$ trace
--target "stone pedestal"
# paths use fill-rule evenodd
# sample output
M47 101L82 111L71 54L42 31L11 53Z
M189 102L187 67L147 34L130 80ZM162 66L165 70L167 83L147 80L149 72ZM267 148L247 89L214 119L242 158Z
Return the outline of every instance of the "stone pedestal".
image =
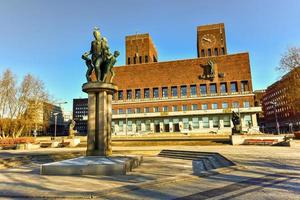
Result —
M86 156L109 156L112 154L111 143L111 132L112 126L111 128L112 116L112 95L116 92L118 88L113 84L98 82L91 82L83 84L82 89L84 92L88 93L88 128L87 149Z

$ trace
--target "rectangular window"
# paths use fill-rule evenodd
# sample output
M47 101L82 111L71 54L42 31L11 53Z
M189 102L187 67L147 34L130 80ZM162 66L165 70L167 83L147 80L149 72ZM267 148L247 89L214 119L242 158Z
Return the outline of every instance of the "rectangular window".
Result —
M142 63L142 56L139 56L139 63Z
M230 86L231 84L231 93L234 93L238 91L237 88L237 82L231 82Z
M115 114L115 110L113 108L112 110L112 114Z
M145 88L144 91L144 98L150 98L150 89L149 88Z
M196 96L197 94L197 89L196 85L191 85L190 88L190 96Z
M119 121L118 124L120 133L121 132L123 132L123 126L124 122L123 121Z
M208 108L208 104L202 104L201 106L202 110L207 110Z
M182 111L187 111L187 105L182 105Z
M141 113L141 109L140 108L136 108L135 111L137 113Z
M173 107L172 105L172 110L173 112L178 111L178 107L179 106L175 105Z
M222 49L221 54L224 55L225 55L225 48L223 46L222 48L221 51Z
M150 127L151 121L150 120L146 120L145 123L145 127L146 131L150 131Z
M148 56L146 54L145 59L145 63L148 63Z
M130 57L128 57L128 62L127 60L129 66L130 64Z
M201 57L205 57L205 50L203 48L201 51Z
M212 52L211 54L211 49L208 49L208 56L211 56Z
M177 87L176 86L172 86L171 89L171 93L172 97L177 97L178 96Z
M218 109L218 104L216 103L212 103L212 109Z
M232 102L232 107L235 108L239 108L239 102Z
M209 128L209 118L207 117L202 117L202 120L203 128Z
M196 104L192 104L192 110L198 110L198 105Z
M193 117L192 120L192 125L193 129L198 129L199 127L199 118L197 117Z
M144 110L145 113L149 113L150 111L149 107L145 107Z
M186 97L187 95L187 86L181 86L180 89L181 87L180 91L181 89L181 96Z
M244 101L243 104L244 109L245 108L249 108L250 106L250 102L248 101Z
M227 93L227 87L226 83L221 83L220 86L221 93Z
M227 102L223 102L222 104L222 108L225 109L229 108L228 107L228 103Z
M168 96L168 88L167 87L163 87L162 90L162 96L165 98L169 97Z
M217 88L215 83L211 83L213 84L210 84L210 93L212 94L216 94L217 92Z
M127 99L132 99L132 90L127 90Z
M245 115L244 118L245 125L249 127L249 128L253 126L252 125L251 115Z
M249 91L249 88L248 81L246 80L242 81L241 82L241 91L244 92Z
M219 126L219 117L217 116L215 116L211 119L213 119L213 126L214 128L218 128Z
M183 128L187 130L188 128L189 130L189 119L187 118L183 118L182 120L183 124Z
M137 131L141 131L141 120L137 120L136 123L136 125Z
M168 106L163 106L163 112L168 112Z
M158 88L153 88L153 98L158 98L159 96L159 92Z
M140 89L136 89L135 92L135 99L140 99L141 97L141 90Z
M135 55L134 60L134 64L136 64L137 57Z
M225 116L224 115L223 120L224 127L231 127L230 121L230 117L229 116Z
M118 100L123 100L123 91L118 91Z
M153 110L154 108L154 112L159 112L159 107L154 107Z
M131 108L127 108L127 114L131 114L132 113L132 109Z
M200 91L201 95L206 95L207 93L207 89L206 84L201 84L200 87Z
M118 109L118 114L123 114L123 112L124 114L123 109Z
M214 50L214 55L217 56L218 56L218 49L216 47Z
M132 122L133 121L129 120L127 122L127 131L132 131Z

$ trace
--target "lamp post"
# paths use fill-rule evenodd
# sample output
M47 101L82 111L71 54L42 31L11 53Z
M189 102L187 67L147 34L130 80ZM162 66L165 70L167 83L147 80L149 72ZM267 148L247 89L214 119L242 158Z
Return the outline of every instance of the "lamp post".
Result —
M54 141L56 138L57 124L57 117L58 113L53 113L54 117L55 117L55 121L54 134Z
M277 102L271 102L272 106L273 105L275 117L276 123L277 134L279 135L280 133L280 129L278 121L277 112L276 110Z

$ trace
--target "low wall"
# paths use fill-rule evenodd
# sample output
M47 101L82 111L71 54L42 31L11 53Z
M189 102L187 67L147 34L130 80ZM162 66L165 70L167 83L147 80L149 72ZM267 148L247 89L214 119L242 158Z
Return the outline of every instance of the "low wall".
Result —
M284 135L231 135L230 137L232 145L240 145L245 143L245 140L249 139L266 140L278 140L278 142L280 142L284 141Z

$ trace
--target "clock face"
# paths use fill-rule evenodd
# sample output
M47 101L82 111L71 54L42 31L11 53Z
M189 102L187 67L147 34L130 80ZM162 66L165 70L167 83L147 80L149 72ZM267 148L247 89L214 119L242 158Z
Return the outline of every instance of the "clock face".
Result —
M202 36L201 41L202 46L206 48L209 48L215 45L216 43L216 37L212 34L206 34Z

